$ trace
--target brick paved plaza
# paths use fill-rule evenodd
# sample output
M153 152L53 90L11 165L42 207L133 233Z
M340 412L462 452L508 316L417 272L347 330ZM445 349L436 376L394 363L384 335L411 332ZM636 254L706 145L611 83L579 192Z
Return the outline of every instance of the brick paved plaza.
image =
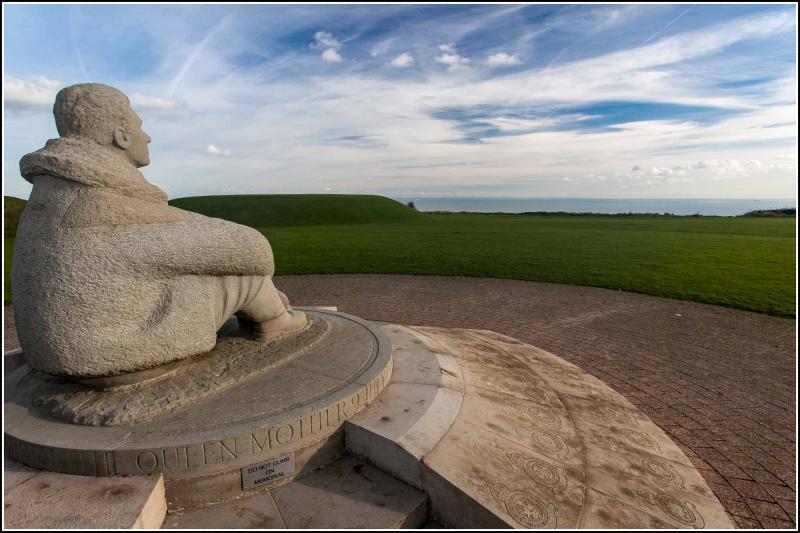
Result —
M330 305L367 319L415 325L487 329L506 334L556 354L601 379L636 404L677 443L696 466L740 527L794 528L796 492L796 414L795 321L714 306L601 289L510 280L386 275L278 276L275 281L295 305ZM16 347L11 309L6 307L6 350Z

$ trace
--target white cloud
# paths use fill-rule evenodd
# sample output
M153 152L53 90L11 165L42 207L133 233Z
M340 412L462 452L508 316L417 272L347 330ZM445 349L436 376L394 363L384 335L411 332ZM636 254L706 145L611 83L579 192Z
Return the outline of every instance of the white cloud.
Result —
M231 155L230 149L221 149L210 143L207 148L207 153L211 155L218 156L226 157Z
M451 43L448 44L443 44L438 47L443 53L435 58L437 62L448 66L448 70L452 71L461 68L467 67L470 59L462 56L457 53L455 45Z
M343 58L339 51L343 44L339 40L335 39L331 33L326 31L317 31L314 36L315 40L310 46L313 48L325 48L320 57L325 61L336 63L342 62Z
M340 41L336 40L330 32L323 31L319 31L315 33L315 42L312 46L322 47L329 48L340 48L342 45Z
M488 57L486 63L490 66L510 66L522 64L520 58L515 54L509 54L502 52L491 55Z
M174 100L151 96L148 96L137 92L131 95L130 99L132 106L140 109L161 111L174 109L177 104Z
M399 55L392 60L389 64L395 67L403 68L411 66L414 62L414 58L408 53L406 52Z
M322 59L328 62L333 62L338 63L343 61L342 57L336 49L332 48L327 48L321 55Z
M457 54L448 54L446 53L436 57L436 61L442 64L448 65L450 69L466 66L469 62L468 58L461 56Z
M58 90L65 85L61 81L53 80L41 75L29 77L23 80L8 76L3 78L4 99L6 107L13 110L32 109L43 109L52 108Z
M780 161L780 153L773 156L776 161L766 164L757 159L747 159L742 163L736 158L700 160L690 164L669 166L652 166L646 174L639 165L634 165L630 174L616 173L617 181L631 180L633 182L639 182L645 177L649 179L640 182L653 185L663 183L673 184L688 183L696 183L698 179L715 181L726 180L746 180L762 175L775 173L788 174L795 170L795 166Z

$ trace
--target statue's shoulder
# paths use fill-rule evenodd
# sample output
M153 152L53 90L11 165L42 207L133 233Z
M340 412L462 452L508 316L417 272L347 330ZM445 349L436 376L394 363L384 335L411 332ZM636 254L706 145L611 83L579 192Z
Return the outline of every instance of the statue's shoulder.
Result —
M159 224L185 222L192 219L192 213L169 205L165 203L149 201L121 194L114 190L83 186L71 203L64 216L62 223L65 227L82 227L115 226L141 224Z

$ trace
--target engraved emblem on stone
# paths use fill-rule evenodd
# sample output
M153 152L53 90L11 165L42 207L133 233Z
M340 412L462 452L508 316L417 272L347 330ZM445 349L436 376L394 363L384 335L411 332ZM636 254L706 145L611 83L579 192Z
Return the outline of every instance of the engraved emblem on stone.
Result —
M554 504L545 502L533 494L522 491L515 491L500 483L496 483L490 486L490 490L493 497L504 504L507 511L512 518L525 528L543 528L552 529L557 526L557 508Z
M519 407L519 410L533 419L537 424L546 426L555 429L561 427L561 419L549 409L545 407L533 405Z
M551 464L543 460L537 458L524 456L518 453L509 453L507 456L512 465L523 469L528 476L534 481L550 489L556 494L561 494L566 490L567 484L567 477L562 467Z
M682 477L674 467L666 462L660 461L654 458L644 456L629 452L623 452L621 454L629 463L641 465L646 471L664 481L682 487L685 485Z
M598 387L594 386L588 386L583 390L591 397L597 399L601 399L611 401L615 400L615 396L608 391Z
M629 422L633 424L639 424L639 420L628 410L620 406L611 404L613 405L607 405L601 408L601 412L609 416L621 421L625 422Z
M532 446L546 455L550 456L554 456L560 459L564 459L568 456L569 448L561 436L540 429L527 426L518 426L513 429L519 436L529 441Z
M704 520L691 502L680 500L670 495L661 493L658 494L647 490L635 490L637 496L650 505L658 506L665 514L677 521L688 526L698 529L704 528L705 524Z
M554 407L554 400L543 391L542 388L536 387L531 387L525 390L525 395L533 401L539 402L551 407ZM543 387L547 385L543 385Z
M621 429L620 434L629 442L640 447L653 450L660 451L660 446L645 433L628 429Z

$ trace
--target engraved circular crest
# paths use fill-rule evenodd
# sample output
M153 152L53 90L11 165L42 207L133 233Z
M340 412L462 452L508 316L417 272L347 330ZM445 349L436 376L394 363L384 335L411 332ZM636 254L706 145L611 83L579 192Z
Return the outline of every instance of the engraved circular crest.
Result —
M698 520L702 523L702 518L694 510L694 506L689 502L683 502L669 495L663 494L658 494L655 498L657 504L667 515L684 524L693 526L696 528L703 526L698 524Z
M700 529L704 527L705 523L702 517L696 510L694 506L691 502L678 500L677 498L666 494L658 494L645 490L636 490L635 493L646 502L651 505L656 505L666 514L677 521L695 528Z
M533 458L528 458L524 463L523 468L526 473L532 478L544 485L555 487L559 482L560 478L557 468L543 461Z
M504 503L507 511L511 517L525 528L555 528L557 523L556 514L557 508L552 504L547 504L533 494L522 491L515 491L500 483L495 483L490 488L492 495L499 501Z
M545 404L552 406L553 401L545 392L537 388L530 388L525 391L526 396L530 398Z
M603 399L611 401L615 401L615 397L609 392L598 387L594 386L588 386L584 388L586 392L591 398L599 399Z
M522 467L525 472L532 480L553 490L556 494L560 494L566 489L567 481L566 475L560 467L552 465L541 459L530 457L525 457L518 453L506 454L513 466Z
M603 408L602 412L609 416L625 422L630 422L638 425L639 423L629 411L619 406L613 405L608 405Z
M527 528L536 528L543 527L547 524L549 520L547 508L543 502L533 495L525 492L518 491L511 494L510 498L506 502L506 508L513 518L522 525Z
M512 491L506 486L500 483L495 483L490 486L490 490L493 497L501 502L505 502L508 498Z
M683 486L683 480L679 473L670 465L663 463L651 458L646 457L642 457L642 461L646 468L654 475L667 482L673 483L678 485Z
M532 431L530 436L532 444L546 452L554 454L561 457L566 456L567 451L567 447L563 440L558 435L554 435L546 432Z
M644 433L628 429L622 429L621 432L624 437L630 442L638 446L649 449L660 449L656 442L652 440L649 436Z
M551 427L560 427L561 423L560 418L551 411L543 407L535 406L526 406L523 410L524 412L533 418L538 422Z

